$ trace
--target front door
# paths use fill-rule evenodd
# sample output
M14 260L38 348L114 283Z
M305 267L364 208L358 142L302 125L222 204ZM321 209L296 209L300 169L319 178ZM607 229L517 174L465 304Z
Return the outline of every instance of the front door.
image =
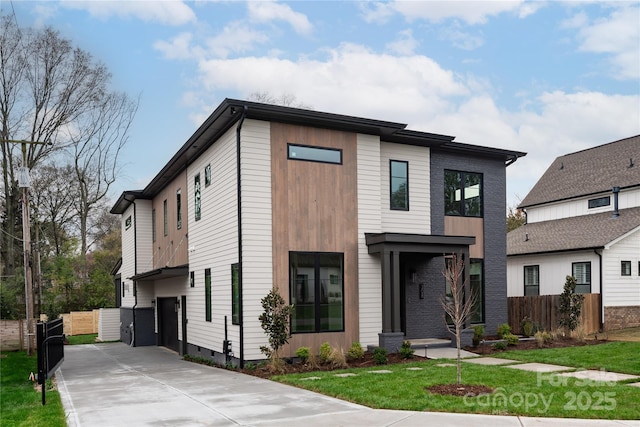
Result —
M164 346L178 352L178 326L177 299L175 298L158 298L158 329L159 345Z

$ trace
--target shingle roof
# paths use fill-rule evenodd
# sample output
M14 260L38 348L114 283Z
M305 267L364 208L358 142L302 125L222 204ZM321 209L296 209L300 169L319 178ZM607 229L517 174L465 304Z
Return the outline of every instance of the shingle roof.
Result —
M640 207L619 210L620 216L613 219L612 211L596 214L592 214L555 220L526 224L512 231L507 234L507 255L518 255L586 249L600 248L640 226Z
M640 135L628 138L558 157L551 165L520 204L521 208L582 196L589 195L611 190L615 185L623 189L627 187L640 186Z

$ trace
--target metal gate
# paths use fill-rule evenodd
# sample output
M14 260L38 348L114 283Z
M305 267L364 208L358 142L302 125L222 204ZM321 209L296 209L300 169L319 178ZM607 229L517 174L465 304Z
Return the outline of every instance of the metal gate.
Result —
M64 342L65 338L63 328L63 319L58 319L48 322L38 322L36 331L37 343L38 382L41 386L42 394L42 404L45 405L46 401L45 393L46 387L46 381L60 366L64 360Z

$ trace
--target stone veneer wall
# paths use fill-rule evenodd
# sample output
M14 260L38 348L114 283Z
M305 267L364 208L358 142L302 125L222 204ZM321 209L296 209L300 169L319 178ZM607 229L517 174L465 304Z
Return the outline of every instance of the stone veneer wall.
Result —
M604 329L605 331L625 328L640 327L640 306L610 306L608 307L604 306Z

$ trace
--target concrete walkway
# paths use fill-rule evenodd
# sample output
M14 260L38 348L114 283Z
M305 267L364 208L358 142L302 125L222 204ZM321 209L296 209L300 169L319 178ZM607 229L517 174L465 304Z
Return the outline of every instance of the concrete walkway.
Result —
M640 427L640 421L620 421L563 419L383 410L376 410L274 382L221 369L213 368L184 361L175 353L162 347L144 347L132 348L120 343L65 346L65 361L56 375L69 427L136 426L290 426L320 427L333 426L365 427L456 426L527 427L532 426L585 426L614 427L629 426Z

